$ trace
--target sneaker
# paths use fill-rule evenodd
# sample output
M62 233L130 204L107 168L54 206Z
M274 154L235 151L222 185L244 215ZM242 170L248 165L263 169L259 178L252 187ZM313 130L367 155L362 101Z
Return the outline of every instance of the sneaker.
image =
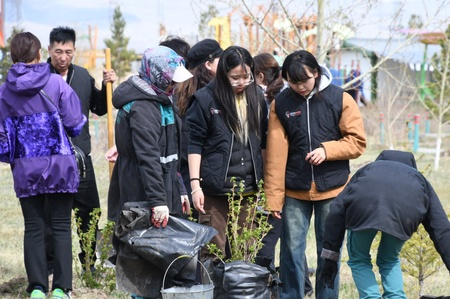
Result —
M43 289L34 289L31 294L31 299L46 299L46 294L41 290Z
M51 299L71 299L71 297L69 293L68 292L64 292L62 289L58 288L57 288L53 290L52 294Z

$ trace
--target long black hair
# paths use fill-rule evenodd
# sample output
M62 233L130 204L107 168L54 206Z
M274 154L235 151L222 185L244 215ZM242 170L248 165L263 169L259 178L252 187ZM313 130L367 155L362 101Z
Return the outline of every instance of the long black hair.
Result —
M283 79L288 80L288 75L291 82L300 82L305 81L312 78L308 75L307 70L311 73L318 75L315 81L314 87L318 89L321 80L322 70L319 64L314 56L309 52L304 50L300 50L292 53L288 55L284 61L282 68L282 75Z
M252 55L247 50L238 46L229 46L222 54L219 61L216 74L215 94L219 105L223 112L222 115L225 121L230 127L231 130L236 134L240 132L240 122L237 111L234 91L228 77L228 72L232 69L240 66L244 68L249 67L254 79L254 67ZM253 132L260 136L260 130L259 125L261 112L260 109L260 101L262 94L257 88L256 82L252 82L243 92L245 93L247 101L247 119L249 132Z

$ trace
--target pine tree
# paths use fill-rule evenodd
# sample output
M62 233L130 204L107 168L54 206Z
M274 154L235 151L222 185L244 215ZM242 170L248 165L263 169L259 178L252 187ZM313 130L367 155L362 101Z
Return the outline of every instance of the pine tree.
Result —
M439 254L436 250L433 243L430 239L428 234L422 224L418 229L404 245L400 254L400 258L403 260L402 265L402 271L406 274L417 279L419 290L419 295L422 295L424 287L424 280L435 274L443 265L442 261Z
M6 80L6 76L8 71L12 64L11 58L10 55L10 44L12 39L16 34L24 31L23 29L16 27L12 27L12 32L10 36L7 40L5 46L0 48L1 55L0 66L0 84L4 83Z
M113 21L111 25L112 39L105 39L104 41L106 45L111 51L111 64L118 78L119 83L121 81L120 78L123 78L127 73L131 71L131 65L132 61L136 60L137 56L134 50L128 50L129 37L124 37L124 31L126 23L123 17L119 6L117 6L114 11L113 17Z

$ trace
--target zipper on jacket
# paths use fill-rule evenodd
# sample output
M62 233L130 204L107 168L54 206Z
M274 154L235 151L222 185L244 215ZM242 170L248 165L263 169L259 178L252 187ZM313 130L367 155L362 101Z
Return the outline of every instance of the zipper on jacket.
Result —
M76 69L73 69L72 74L71 76L68 84L71 86L71 83L74 76L75 70Z
M257 189L259 185L257 173L256 166L254 158L252 145L250 135L249 138L249 142L251 157L253 165L253 169L255 176L255 178Z
M229 157L226 169L224 180L225 183L226 181L229 168L229 164L231 159L233 144L234 144L234 133L232 133L232 137L230 150L229 153Z
M310 123L310 113L309 102L310 98L308 98L306 99L307 107L307 124L308 132L309 148L310 153L312 150L311 130ZM311 169L312 173L312 181L314 181L314 169L312 164L310 164Z

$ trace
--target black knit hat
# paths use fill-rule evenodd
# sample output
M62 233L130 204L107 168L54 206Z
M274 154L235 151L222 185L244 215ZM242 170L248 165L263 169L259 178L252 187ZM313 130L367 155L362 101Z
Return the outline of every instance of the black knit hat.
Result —
M207 61L218 57L222 54L223 50L217 41L212 39L204 39L191 47L187 54L187 68L193 68Z

